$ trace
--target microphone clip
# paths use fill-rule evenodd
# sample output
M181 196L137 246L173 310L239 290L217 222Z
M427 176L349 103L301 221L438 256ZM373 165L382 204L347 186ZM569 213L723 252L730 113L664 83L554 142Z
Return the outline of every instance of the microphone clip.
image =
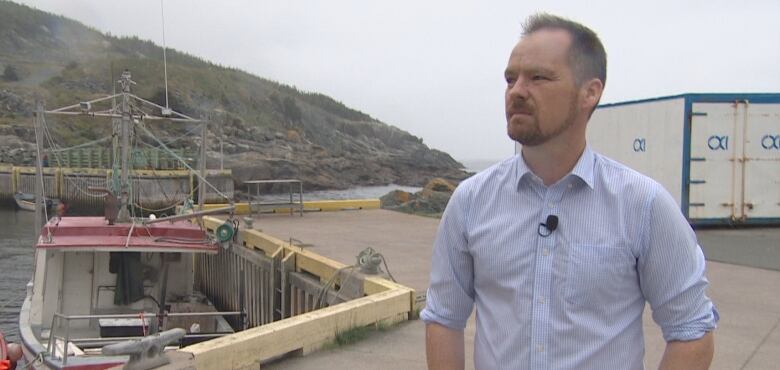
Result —
M543 237L547 237L551 235L553 231L557 230L559 218L555 215L549 215L544 223L540 223L537 230L538 234Z

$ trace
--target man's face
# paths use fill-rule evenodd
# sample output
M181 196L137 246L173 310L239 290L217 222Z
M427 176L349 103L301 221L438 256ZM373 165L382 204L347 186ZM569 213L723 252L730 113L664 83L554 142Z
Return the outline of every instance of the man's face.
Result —
M578 88L568 60L568 52L572 37L565 30L551 29L542 29L522 38L512 51L505 73L507 84L505 95L507 126L508 135L514 140L524 145L531 146L543 144L565 132L574 124L580 110Z

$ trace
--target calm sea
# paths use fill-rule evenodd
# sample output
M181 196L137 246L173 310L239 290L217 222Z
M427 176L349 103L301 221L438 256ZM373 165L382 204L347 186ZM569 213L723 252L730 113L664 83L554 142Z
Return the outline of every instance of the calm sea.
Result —
M464 165L466 170L470 172L478 172L483 170L503 160L503 159L464 159L459 161Z
M33 249L32 245L35 238L33 233L34 213L25 211L17 211L6 206L0 209L0 331L11 341L18 341L18 314L26 293L26 284L31 279L33 260Z

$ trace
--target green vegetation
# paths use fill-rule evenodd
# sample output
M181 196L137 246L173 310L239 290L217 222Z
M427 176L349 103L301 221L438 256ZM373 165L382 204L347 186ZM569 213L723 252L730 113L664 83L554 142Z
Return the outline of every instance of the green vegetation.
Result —
M337 333L333 342L325 346L325 349L330 349L352 344L367 338L373 333L386 331L389 327L387 324L381 323L377 323L366 326L357 327Z
M344 188L356 185L372 185L392 183L420 184L433 175L461 179L460 164L446 154L429 148L418 138L402 130L385 124L330 97L252 75L237 68L226 67L180 51L168 49L168 107L188 116L209 120L209 142L211 154L220 148L215 136L223 137L225 166L235 170L236 181L261 178L302 178L307 189ZM132 73L134 94L161 106L165 105L163 49L151 41L103 34L78 22L7 1L0 0L0 73L0 112L0 138L11 137L17 146L34 141L32 118L36 100L42 100L48 110L104 97L118 90L116 82L126 68ZM69 147L112 134L112 125L109 119L95 121L80 115L67 117L47 115L46 122L58 147ZM192 150L201 142L192 124L152 122L146 126L164 141L174 140L170 148ZM132 144L141 148L150 147L140 134ZM95 105L91 108L97 112L109 109L111 104ZM145 107L146 114L160 114L159 109Z
M4 81L11 82L17 81L19 80L19 76L17 71L15 67L11 65L7 65L4 69L3 75L2 77Z
M29 86L14 86L14 93L24 99L33 100L34 95L41 97L49 108L69 105L81 100L93 99L111 93L115 88L114 84L122 70L129 69L138 84L134 88L135 94L164 106L162 48L150 41L132 37L119 37L103 34L78 22L7 1L0 1L0 64L7 66L1 78L5 83L26 79L38 82ZM176 50L169 50L167 55L169 83L169 104L171 108L194 117L209 116L225 119L236 128L235 134L243 137L254 127L274 131L295 129L303 133L313 128L306 115L327 115L331 122L355 121L374 122L371 117L322 94L299 91L297 88L254 76L239 69L224 67ZM65 135L68 144L80 137L96 137L86 132L94 129L81 119L67 120L65 130L75 134ZM24 64L30 77L20 76L17 64ZM0 125L14 123L10 116L0 119ZM30 112L11 112L17 115L29 116ZM217 114L225 111L232 112L227 116ZM0 89L7 88L0 81ZM313 131L309 136L317 136Z

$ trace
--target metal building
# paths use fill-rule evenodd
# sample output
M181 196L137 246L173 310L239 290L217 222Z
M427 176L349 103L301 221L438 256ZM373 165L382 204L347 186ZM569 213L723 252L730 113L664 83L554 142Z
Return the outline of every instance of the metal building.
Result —
M706 94L687 94L601 105L594 113L588 126L588 142L597 151L657 180L671 193L691 223L700 225L711 224L780 224L780 93L735 94L729 93L710 93Z

